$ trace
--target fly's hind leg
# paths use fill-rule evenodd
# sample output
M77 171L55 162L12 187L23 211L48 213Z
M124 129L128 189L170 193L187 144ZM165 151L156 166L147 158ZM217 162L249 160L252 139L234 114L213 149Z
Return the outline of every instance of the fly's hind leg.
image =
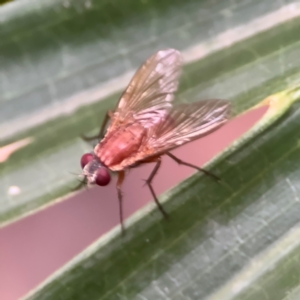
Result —
M169 152L167 152L166 155L167 155L179 164L183 164L182 165L188 166L202 172L206 175L214 179L215 180L220 181L220 178L214 174L208 171L197 166L183 161L175 156Z
M149 177L146 181L146 183L148 186L153 197L155 202L163 216L167 219L169 218L169 216L160 203L156 195L152 186L152 181L154 178L161 165L161 159L162 158L158 157L152 160L146 161L143 162L147 163L152 162L156 162L156 164Z
M84 135L81 135L81 138L86 141L91 141L97 139L99 140L103 138L105 129L107 124L109 120L112 116L112 112L110 111L109 110L106 114L101 126L100 130L98 134L94 136L88 137Z

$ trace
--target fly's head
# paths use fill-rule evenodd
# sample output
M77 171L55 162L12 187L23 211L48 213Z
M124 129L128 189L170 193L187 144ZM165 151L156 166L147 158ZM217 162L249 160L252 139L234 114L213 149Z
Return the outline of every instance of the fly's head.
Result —
M104 186L108 185L111 179L110 174L108 170L93 153L85 153L81 158L81 166L83 170L83 174L87 179L88 183L92 184L96 184L100 186Z

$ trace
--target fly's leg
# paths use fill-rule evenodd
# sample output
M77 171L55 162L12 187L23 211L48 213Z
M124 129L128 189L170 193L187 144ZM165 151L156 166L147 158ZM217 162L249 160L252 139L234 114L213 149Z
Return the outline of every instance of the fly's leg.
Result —
M158 199L156 195L152 186L152 181L157 172L160 167L161 163L161 159L159 156L158 158L154 158L156 159L148 162L156 162L156 164L149 177L146 181L146 183L148 186L153 197L155 202L163 216L164 216L167 220L169 216L162 206L158 200Z
M125 234L125 230L123 222L123 198L121 188L123 182L125 177L125 173L124 171L120 171L118 174L118 178L116 187L117 187L118 198L119 202L119 213L121 226L122 232L123 237Z
M87 179L85 176L84 178L81 182L79 179L79 184L70 190L75 191L76 191L80 189L84 186L87 186Z
M195 165L185 162L175 156L169 152L167 152L166 155L167 155L179 164L183 165L188 166L202 172L206 175L214 179L215 180L220 181L220 178L212 173Z
M84 135L81 135L81 138L86 141L91 141L97 139L99 140L103 138L104 134L104 131L109 120L112 115L112 114L109 110L106 114L101 126L100 130L98 134L94 136L88 137Z

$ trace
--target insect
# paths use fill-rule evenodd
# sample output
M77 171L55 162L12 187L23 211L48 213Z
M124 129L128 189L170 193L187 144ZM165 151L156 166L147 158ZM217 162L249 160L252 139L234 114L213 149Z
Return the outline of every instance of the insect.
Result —
M174 49L165 49L154 54L139 68L121 97L114 111L109 111L106 115L98 135L93 137L82 137L86 140L102 139L95 147L93 152L84 154L81 158L81 163L85 183L94 184L105 187L110 181L110 171L117 172L118 176L116 188L118 193L120 220L123 234L124 232L121 187L125 177L125 170L146 163L156 163L146 182L159 209L164 216L168 216L159 202L152 186L152 181L161 165L161 155L167 155L178 163L197 169L212 177L219 179L215 175L194 165L185 162L173 155L169 151L188 142L199 138L212 132L227 122L230 116L230 102L226 100L213 99L200 101L195 103L172 105L178 86L183 62L180 52Z

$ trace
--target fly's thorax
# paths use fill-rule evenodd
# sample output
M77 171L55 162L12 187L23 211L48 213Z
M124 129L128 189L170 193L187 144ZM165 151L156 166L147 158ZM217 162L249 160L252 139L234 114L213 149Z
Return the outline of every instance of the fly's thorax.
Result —
M146 134L146 130L141 124L135 123L129 125L125 127L120 127L115 130L110 132L94 149L95 154L103 164L110 168L121 163L125 159L133 156L137 153L141 146L143 139Z

